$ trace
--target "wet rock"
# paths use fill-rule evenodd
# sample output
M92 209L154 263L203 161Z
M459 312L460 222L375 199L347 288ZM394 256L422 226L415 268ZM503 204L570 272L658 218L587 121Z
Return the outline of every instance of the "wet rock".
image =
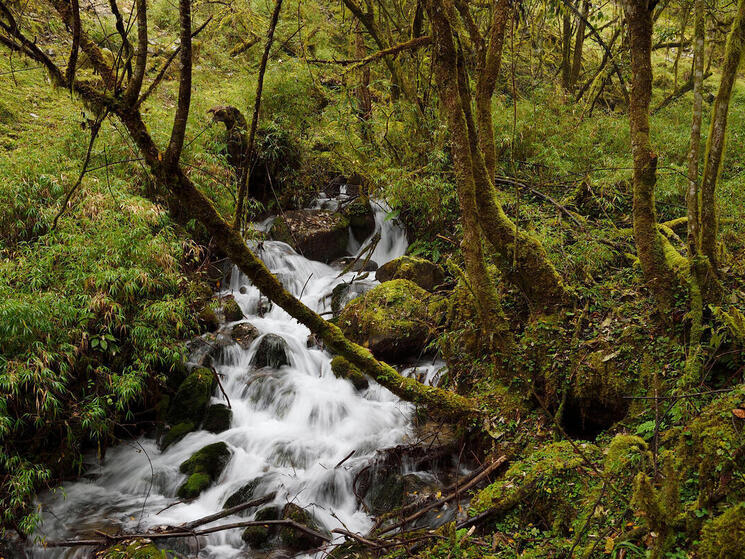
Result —
M335 286L331 294L331 309L334 318L338 317L341 312L348 303L373 288L369 283L362 282L355 282L353 283L341 283Z
M277 530L276 526L249 526L244 531L241 538L251 547L255 549L261 549L267 547L273 537L277 534ZM263 507L258 511L255 517L255 521L280 520L281 509L275 506Z
M342 357L338 356L331 361L331 367L332 371L337 378L343 378L351 381L354 387L359 391L367 389L369 386L369 382L367 378L364 374Z
M244 485L228 497L222 508L226 509L240 505L253 499L257 488L262 478L257 478Z
M375 223L374 212L369 201L366 197L359 197L343 208L342 213L349 222L349 226L355 239L360 243L364 242L375 231Z
M271 333L265 335L261 340L252 361L252 365L256 368L261 368L268 367L276 369L282 366L289 365L288 350L287 342L281 336Z
M231 451L223 441L203 447L180 465L179 471L190 476L179 489L177 495L183 499L190 499L196 497L216 480L228 464L231 456Z
M285 212L275 220L270 231L270 238L289 244L305 257L314 260L329 262L347 253L349 219L341 214L322 210L298 210Z
M445 274L441 267L427 260L410 256L403 256L387 262L376 271L376 279L382 283L396 279L404 279L412 281L425 290L431 291L443 283L445 279Z
M342 193L348 196L355 196L359 195L361 188L366 182L365 178L358 174L355 173L350 176L338 175L329 181L325 188L323 190L326 195L333 198L339 197Z
M240 307L236 301L233 295L228 295L221 298L220 301L221 306L220 311L224 317L226 322L233 322L241 320L245 318L243 313Z
M171 424L188 423L200 424L217 381L212 371L205 367L198 367L183 382L174 396L168 414L168 419Z
M374 515L381 515L400 507L408 505L427 496L438 489L416 474L402 474L398 472L392 472L384 468L373 473L370 478L369 487L363 499L365 504Z
M213 332L219 328L220 321L215 311L210 306L206 306L198 313L198 323L202 331Z
M338 325L347 337L369 349L376 357L391 362L401 362L412 356L417 356L424 350L434 328L441 321L441 298L430 294L411 281L399 279L381 284L348 304L339 315Z
M252 342L260 336L260 333L256 327L249 323L241 323L235 325L230 332L231 339L240 345L245 350L249 349Z
M199 367L211 367L220 357L221 353L225 347L227 347L233 343L231 339L222 333L208 333L194 339L187 343L187 349L189 352L188 362Z
M203 425L204 430L214 433L220 433L230 428L233 412L225 404L215 404L208 407L205 414Z
M279 538L283 545L292 551L307 551L318 547L324 543L322 539L289 526L284 526L279 529ZM323 533L327 533L325 529L320 526L313 514L293 503L288 503L284 508L282 512L282 519L291 520L308 528L317 532Z
M344 256L331 262L330 266L340 271L344 270L351 264L353 264L348 271L355 272L367 271L372 272L376 271L378 269L378 265L375 261L369 260L366 263L364 258L357 259L353 256Z
M160 446L161 451L165 451L170 446L180 441L188 434L196 430L196 425L192 422L183 422L173 426L167 431L161 439Z

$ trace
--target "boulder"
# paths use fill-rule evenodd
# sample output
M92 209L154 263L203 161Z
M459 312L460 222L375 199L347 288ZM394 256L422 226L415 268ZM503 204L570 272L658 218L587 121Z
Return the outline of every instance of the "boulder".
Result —
M375 230L375 221L374 212L369 201L366 197L358 197L343 208L342 213L349 222L349 226L355 239L362 244Z
M230 428L233 411L223 404L215 404L208 407L205 414L202 428L207 431L214 433L220 433Z
M211 370L205 367L195 368L179 387L171 402L168 414L168 420L171 425L176 425L182 423L192 423L196 425L200 424L216 383L215 376Z
M341 214L322 210L297 210L285 212L275 220L270 231L270 238L287 243L305 257L314 260L329 262L347 253L349 219Z
M188 362L199 367L210 367L218 360L223 349L233 343L231 339L222 333L207 333L188 342L187 349L189 352Z
M382 470L373 474L371 484L364 498L364 502L372 514L377 516L414 502L423 494L437 490L416 474L403 474L395 472L388 472Z
M261 340L255 354L252 359L252 365L256 368L261 368L268 367L276 369L282 366L289 365L288 350L287 342L281 336L271 333L265 335Z
M441 321L442 307L442 299L427 292L413 282L401 279L397 279L381 284L348 304L341 313L338 320L338 325L347 337L369 349L377 358L392 362L401 362L412 356L417 356L424 350L434 328Z
M291 551L307 551L318 547L324 543L322 539L301 531L289 526L282 526L279 530L279 537L282 544ZM312 530L323 533L327 531L319 525L313 514L293 503L288 503L284 508L282 512L282 519L291 520Z
M251 547L255 549L265 548L277 533L277 526L249 526L244 531L241 538ZM275 506L263 507L258 511L255 517L255 521L280 520L281 511L279 507Z
M199 313L197 318L201 331L214 332L220 326L220 321L215 311L210 306L205 306Z
M240 505L253 499L256 490L262 478L257 478L245 484L232 494L227 499L223 506L224 510L230 508Z
M331 306L332 314L334 318L338 317L341 312L348 303L371 289L370 283L364 282L360 282L348 283L344 282L335 286L331 294Z
M236 301L233 295L222 296L220 300L220 311L226 322L235 322L244 319L245 317L240 307Z
M260 336L260 333L256 327L249 323L238 323L230 330L230 336L233 341L237 343L245 350L249 349L252 342Z
M179 489L177 495L183 499L195 498L215 481L226 467L231 457L231 452L226 443L222 442L217 442L202 448L181 464L179 468L180 472L189 476Z
M351 263L352 265L348 271L353 272L360 272L364 271L373 272L378 269L378 265L375 261L369 260L366 263L364 258L357 259L355 256L345 256L340 258L339 258L330 263L330 266L337 270L342 271L346 269Z
M165 433L160 442L160 447L161 451L165 451L170 446L180 441L189 433L195 431L197 426L192 422L182 422L172 427Z
M387 262L376 271L376 279L382 283L396 279L404 279L412 281L425 290L431 291L443 283L445 279L445 274L441 267L427 260L410 256L403 256Z

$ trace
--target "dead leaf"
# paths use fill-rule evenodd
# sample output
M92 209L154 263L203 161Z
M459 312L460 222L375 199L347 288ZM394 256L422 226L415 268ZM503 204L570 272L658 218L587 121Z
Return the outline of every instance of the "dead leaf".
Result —
M736 408L732 410L733 415L740 419L745 419L745 409Z

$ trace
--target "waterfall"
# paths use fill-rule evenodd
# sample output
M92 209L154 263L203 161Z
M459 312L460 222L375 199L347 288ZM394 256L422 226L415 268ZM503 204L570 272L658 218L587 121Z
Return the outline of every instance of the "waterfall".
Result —
M290 501L308 509L328 529L342 526L362 534L372 526L372 518L360 508L351 485L355 476L379 450L401 444L411 433L412 407L373 382L364 391L357 391L348 380L335 378L330 368L331 354L308 343L310 332L275 304L267 311L258 290L234 267L229 284L221 295L233 294L250 323L263 335L276 333L286 341L289 364L276 369L255 369L250 365L262 337L255 340L247 350L235 344L222 351L215 365L234 412L229 430L217 434L196 430L162 452L151 437L125 442L109 450L104 464L92 463L84 478L64 485L61 491L42 495L43 519L39 534L50 541L88 535L96 529L108 529L117 524L123 531L145 530L162 525L177 525L220 511L230 495L253 480L257 497L276 491L275 503L282 506ZM332 288L354 276L353 272L337 278L339 271L323 263L307 260L283 242L265 241L252 248L289 291L318 313L329 312ZM232 452L231 460L216 482L192 501L180 503L175 494L185 478L178 466L205 445L224 440ZM404 230L393 220L386 220L386 207L377 203L375 210L376 232L381 235L371 259L381 264L403 254L407 246ZM225 559L248 553L239 528L204 536L199 557ZM31 558L82 557L86 551L34 548L28 549ZM440 367L428 365L423 376L431 382ZM219 389L212 396L212 403L226 403ZM360 280L368 289L377 283L371 278ZM352 252L363 250L366 244L349 246ZM220 523L240 520L231 516Z

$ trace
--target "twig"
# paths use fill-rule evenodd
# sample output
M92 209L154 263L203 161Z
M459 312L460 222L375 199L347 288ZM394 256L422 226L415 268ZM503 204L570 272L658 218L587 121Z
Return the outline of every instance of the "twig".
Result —
M226 400L228 408L232 410L232 407L228 396L223 386L220 378L219 375L215 369L211 367L212 372L221 391Z
M350 453L339 462L335 465L334 469L337 469L355 454L356 450L352 450Z

